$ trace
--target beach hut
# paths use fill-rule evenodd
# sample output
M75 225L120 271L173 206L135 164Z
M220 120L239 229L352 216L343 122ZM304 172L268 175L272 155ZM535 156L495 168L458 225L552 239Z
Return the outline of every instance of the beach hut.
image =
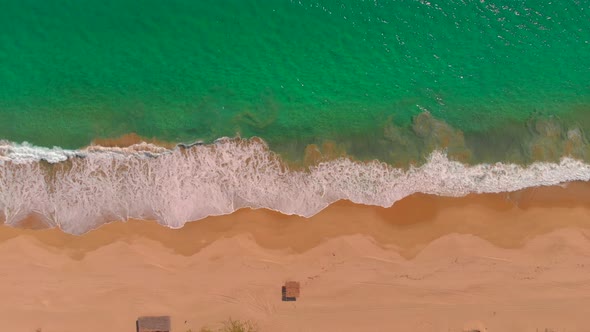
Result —
M296 301L297 297L299 297L300 293L300 283L295 281L287 281L282 288L282 301Z
M143 317L139 317L136 322L136 332L171 332L170 316L145 316Z

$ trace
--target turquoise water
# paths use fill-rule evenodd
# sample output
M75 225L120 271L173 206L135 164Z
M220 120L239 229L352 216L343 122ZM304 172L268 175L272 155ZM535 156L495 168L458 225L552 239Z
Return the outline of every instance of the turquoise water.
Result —
M17 142L26 141L42 146L82 147L96 137L114 137L131 132L172 142L210 141L223 136L262 137L272 149L291 159L300 159L307 144L334 141L349 154L364 159L376 158L392 163L421 159L435 148L448 148L450 155L469 162L507 160L528 162L538 159L554 159L569 153L586 159L587 154L584 133L590 129L590 1L382 1L334 1L172 0L168 1L90 0L77 1L1 0L0 13L0 138ZM578 134L574 152L567 148L572 139L571 130Z
M14 226L31 214L40 215L47 224L78 235L107 221L133 218L158 220L161 224L176 228L207 216L231 213L240 208L268 208L288 214L311 216L338 200L386 207L414 193L450 196L513 191L529 187L590 180L590 146L586 137L590 127L590 1L451 1L382 0L362 1L145 0L0 1L0 218ZM114 138L130 132L168 142L212 142L221 137L261 137L269 146L259 140L218 140L214 143L169 149L152 145L135 145L128 148L84 147L96 138ZM313 168L289 167L300 162ZM385 161L360 163L353 159Z

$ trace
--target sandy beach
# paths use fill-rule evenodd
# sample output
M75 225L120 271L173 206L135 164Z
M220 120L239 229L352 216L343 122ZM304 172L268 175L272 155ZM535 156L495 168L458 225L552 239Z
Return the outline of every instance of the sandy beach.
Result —
M559 1L289 0L68 1L27 0L1 2L0 11L0 332L590 332L590 0Z
M113 222L81 236L68 235L56 229L27 229L0 226L0 319L4 330L55 332L84 331L134 331L136 317L143 315L170 315L175 332L199 331L202 326L215 327L228 317L256 322L263 331L587 331L587 310L590 302L590 185L583 183L573 183L566 186L534 188L514 193L475 195L459 198L447 198L425 195L411 195L388 209L338 202L310 219L284 215L266 210L241 210L229 216L214 217L191 223L178 230L168 229L150 221ZM281 302L280 287L287 279L301 282L301 295L296 302ZM32 219L22 226L36 227Z

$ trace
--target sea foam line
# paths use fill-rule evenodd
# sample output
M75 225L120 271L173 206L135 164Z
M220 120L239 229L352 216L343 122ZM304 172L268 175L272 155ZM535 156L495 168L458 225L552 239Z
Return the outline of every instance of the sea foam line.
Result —
M107 221L132 218L157 220L162 224L172 228L182 227L186 222L216 215L228 214L245 207L271 209L283 213L310 217L337 200L346 199L355 203L388 207L400 199L415 193L422 193L446 196L461 196L471 193L488 193L513 191L533 186L554 185L564 182L590 180L590 165L576 159L564 158L558 163L538 162L525 167L514 164L482 164L471 166L450 160L440 151L434 151L423 165L404 170L376 161L364 163L343 158L318 164L304 171L289 170L262 140L220 139L213 144L189 146L185 148L168 149L144 143L125 148L110 148L93 146L79 150L67 150L59 148L45 148L7 142L0 143L0 208L8 224L16 224L31 213L39 213L52 224L69 233L78 234L88 231Z

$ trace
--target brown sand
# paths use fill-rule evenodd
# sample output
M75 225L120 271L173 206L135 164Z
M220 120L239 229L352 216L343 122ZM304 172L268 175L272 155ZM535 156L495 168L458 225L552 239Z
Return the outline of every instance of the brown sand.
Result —
M97 145L105 147L128 147L132 145L144 142L154 144L162 147L169 148L175 148L176 144L159 140L152 138L142 137L135 133L129 133L123 135L116 138L97 138L92 141L90 145Z
M537 188L509 194L473 195L462 198L445 198L423 195L408 197L389 209L361 206L341 201L311 219L288 216L265 210L243 210L228 216L216 217L194 222L179 230L171 230L145 220L110 224L78 237L55 230L31 230L0 227L0 320L3 331L34 331L40 327L43 332L96 331L133 331L135 318L146 315L172 315L173 332L198 331L204 324L213 327L228 317L255 320L263 331L460 331L472 329L501 331L590 331L590 184L574 183L566 187ZM296 302L281 302L281 286L288 280L300 281L301 293Z

